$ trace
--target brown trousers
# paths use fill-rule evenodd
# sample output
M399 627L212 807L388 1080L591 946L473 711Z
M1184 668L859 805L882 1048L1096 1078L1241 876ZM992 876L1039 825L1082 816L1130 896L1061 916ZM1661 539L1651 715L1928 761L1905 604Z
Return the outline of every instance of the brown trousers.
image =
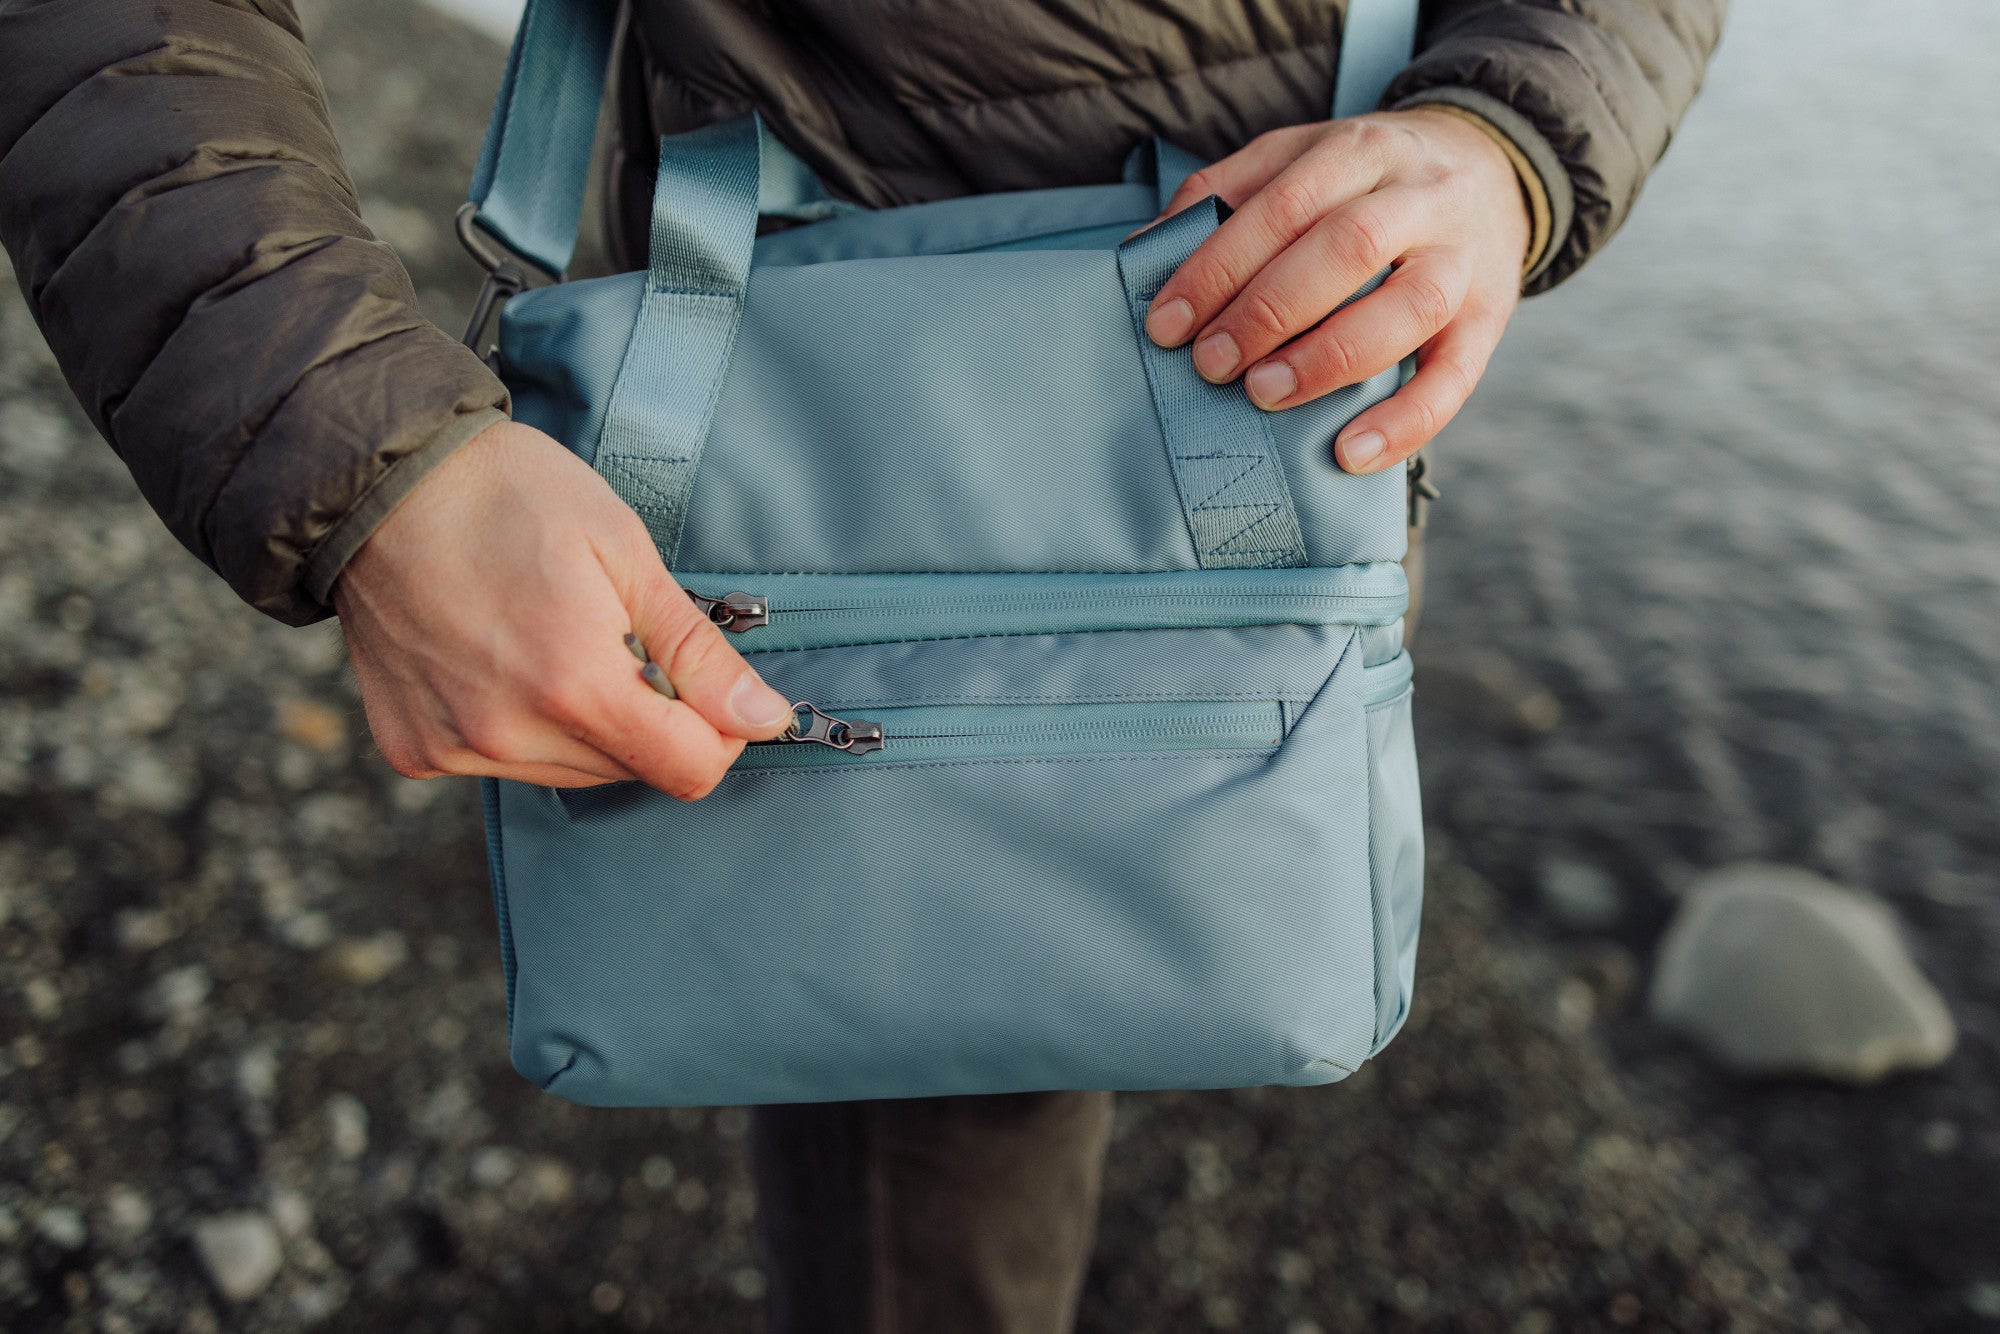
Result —
M1048 1092L1010 1095L762 1107L755 1110L751 1131L760 1238L768 1273L770 1334L1065 1334L1072 1329L1094 1228L1112 1112L1111 1093ZM1412 588L1405 638L1414 633L1423 590L1423 529L1413 526L1405 566Z

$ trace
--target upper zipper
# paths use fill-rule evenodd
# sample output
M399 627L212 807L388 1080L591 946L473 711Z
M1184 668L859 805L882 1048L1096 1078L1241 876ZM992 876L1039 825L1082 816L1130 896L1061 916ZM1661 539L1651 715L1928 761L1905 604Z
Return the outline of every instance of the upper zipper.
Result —
M1159 628L1207 628L1282 623L1384 625L1402 614L1408 598L1399 568L1329 579L1325 571L1260 571L1220 576L1197 571L1115 578L1071 576L926 576L917 582L885 576L781 576L778 591L687 592L692 602L714 624L735 636L760 631L744 651L817 647L897 640Z

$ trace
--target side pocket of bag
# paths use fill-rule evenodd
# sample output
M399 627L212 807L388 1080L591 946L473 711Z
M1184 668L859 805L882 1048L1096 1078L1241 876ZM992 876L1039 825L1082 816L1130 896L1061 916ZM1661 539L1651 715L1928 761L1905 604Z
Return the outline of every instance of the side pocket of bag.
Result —
M1412 997L1424 882L1423 820L1412 723L1413 688L1406 684L1394 694L1366 710L1369 753L1369 851L1374 923L1377 1022L1372 1055L1387 1045L1407 1018ZM1407 683L1407 654L1370 672L1387 672L1393 667Z

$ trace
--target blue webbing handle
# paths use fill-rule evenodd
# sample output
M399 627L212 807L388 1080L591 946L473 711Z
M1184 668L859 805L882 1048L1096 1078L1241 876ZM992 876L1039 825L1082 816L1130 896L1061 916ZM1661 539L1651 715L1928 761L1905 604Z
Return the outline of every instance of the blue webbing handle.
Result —
M478 226L552 275L561 275L572 257L616 17L617 0L529 0L512 48L469 193ZM1417 24L1417 0L1349 0L1343 25L1332 115L1345 116L1373 109L1389 82L1410 58ZM1163 204L1198 162L1192 155L1166 144L1149 162ZM1126 180L1146 180L1128 162ZM810 192L827 199L815 181Z
M617 10L616 0L529 0L511 50L467 198L478 207L476 224L553 276L561 276L572 257Z
M1122 243L1116 258L1141 356L1200 568L1293 568L1309 564L1303 537L1266 413L1252 403L1240 384L1216 385L1198 375L1189 348L1167 349L1156 345L1143 329L1147 308L1167 279L1223 219L1221 200L1213 195Z
M608 405L594 466L645 522L665 563L673 564L708 430L741 323L770 140L755 114L663 139L652 206L648 276L640 308ZM795 183L780 177L772 183L781 190Z
M478 226L552 276L561 276L572 258L617 11L616 0L528 0L506 67L469 192ZM832 198L809 168L773 137L765 135L760 157L762 212L812 222L853 210L857 206Z
M1337 119L1373 111L1393 79L1408 64L1413 54L1418 21L1418 0L1349 0L1343 21L1331 115Z

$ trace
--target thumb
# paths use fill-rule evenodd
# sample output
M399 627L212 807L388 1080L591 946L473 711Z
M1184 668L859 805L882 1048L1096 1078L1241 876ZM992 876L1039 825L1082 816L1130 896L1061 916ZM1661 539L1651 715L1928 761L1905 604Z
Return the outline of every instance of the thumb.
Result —
M722 734L747 740L763 740L776 736L794 721L791 701L767 685L663 568L640 578L629 603L633 628L651 660L663 669L677 696Z

